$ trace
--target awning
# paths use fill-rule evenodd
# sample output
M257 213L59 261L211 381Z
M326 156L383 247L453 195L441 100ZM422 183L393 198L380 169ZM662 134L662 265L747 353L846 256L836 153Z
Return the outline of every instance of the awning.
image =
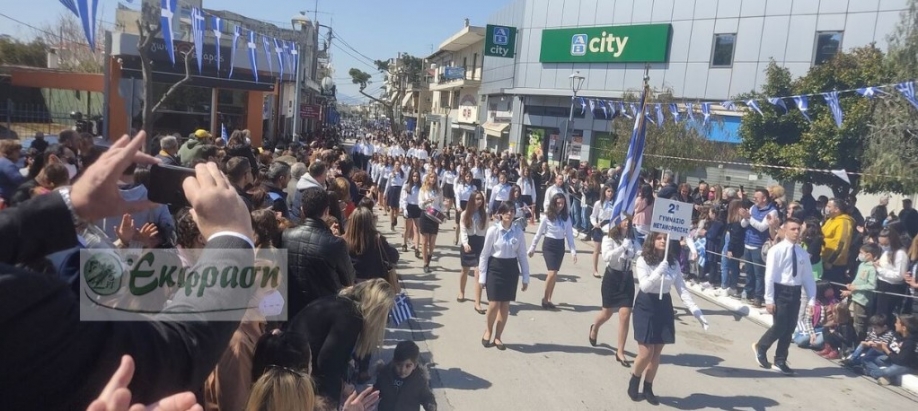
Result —
M490 135L496 137L501 137L502 133L506 132L510 125L509 123L497 123L488 121L482 125L482 126L486 135Z

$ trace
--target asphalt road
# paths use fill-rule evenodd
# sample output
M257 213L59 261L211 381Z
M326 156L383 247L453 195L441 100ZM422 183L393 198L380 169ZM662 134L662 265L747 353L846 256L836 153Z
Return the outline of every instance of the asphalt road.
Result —
M411 252L402 254L398 269L419 317L388 332L383 356L388 356L395 341L412 338L421 346L423 361L428 363L440 410L597 410L654 408L645 402L634 403L625 395L630 372L614 360L617 315L599 333L599 347L590 347L587 333L601 302L599 280L591 276L590 243L578 240L579 262L575 265L567 255L553 299L559 311L544 311L540 305L546 269L540 252L529 260L533 277L528 292L518 293L503 338L507 351L481 347L480 340L485 328L485 316L475 313L472 302L457 303L460 264L452 230L455 223L449 222L442 225L431 274L423 274L421 262ZM766 329L702 298L694 298L710 320L710 330L705 332L674 296L678 312L676 343L665 347L662 364L653 388L664 406L684 410L716 409L725 410L803 409L830 410L915 409L918 399L896 388L882 387L808 351L792 347L789 362L798 374L790 378L774 371L760 369L754 362L751 345ZM388 217L380 216L379 227L393 245L401 246L401 231L396 235L390 231ZM638 346L629 335L626 349L632 361ZM531 241L535 227L529 226L527 239ZM466 298L473 296L470 278Z

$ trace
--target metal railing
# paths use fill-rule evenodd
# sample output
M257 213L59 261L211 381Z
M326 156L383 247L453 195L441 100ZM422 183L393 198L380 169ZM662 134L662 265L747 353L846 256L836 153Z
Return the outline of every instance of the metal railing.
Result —
M42 132L49 135L56 134L65 129L73 129L78 121L71 116L72 112L60 112L50 111L46 105L40 104L21 104L8 100L0 102L0 138L17 138L21 139L32 137L37 132ZM96 116L101 116L101 111L92 113L82 113L84 120L89 120Z

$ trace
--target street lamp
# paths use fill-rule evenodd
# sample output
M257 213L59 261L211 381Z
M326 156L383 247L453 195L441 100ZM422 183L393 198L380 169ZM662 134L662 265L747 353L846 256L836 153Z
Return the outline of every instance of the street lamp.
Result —
M301 83L302 79L301 75L303 65L302 65L305 48L301 48L296 56L297 62L296 66L297 70L295 78L294 107L294 113L292 121L293 137L293 141L299 141L299 135L298 120L300 116L300 105ZM294 30L298 30L302 33L309 27L311 23L309 18L305 14L305 12L300 12L300 15L295 16L291 19L291 23Z
M578 92L580 91L586 78L580 75L579 71L576 71L569 76L570 83L572 94L569 116L569 119L564 131L564 134L561 141L561 146L559 151L560 155L558 159L559 163L567 157L567 151L569 144L568 139L572 130L573 120L573 111Z

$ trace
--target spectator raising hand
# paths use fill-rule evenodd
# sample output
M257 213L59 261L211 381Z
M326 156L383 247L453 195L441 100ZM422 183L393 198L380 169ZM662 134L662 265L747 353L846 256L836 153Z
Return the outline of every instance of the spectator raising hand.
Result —
M120 365L102 391L98 398L89 405L86 411L199 411L203 411L202 407L196 403L196 398L192 392L184 392L166 397L153 404L146 406L139 404L131 405L131 392L128 387L134 375L135 365L132 356L126 355L122 357Z

